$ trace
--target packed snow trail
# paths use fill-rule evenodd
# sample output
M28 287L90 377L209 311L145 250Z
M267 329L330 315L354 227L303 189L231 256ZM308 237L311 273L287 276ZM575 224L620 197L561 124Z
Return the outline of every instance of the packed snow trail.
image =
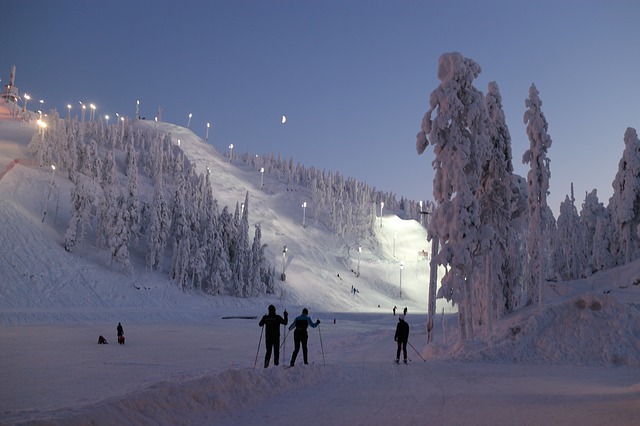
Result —
M217 316L201 322L135 324L123 323L128 337L126 347L115 344L116 322L67 325L11 326L0 329L3 344L0 348L0 383L11 384L11 392L0 393L0 424L62 424L210 424L234 426L271 424L342 425L432 424L443 425L476 424L480 425L511 424L533 425L546 423L634 425L640 423L640 369L626 367L572 366L565 364L551 366L469 362L428 359L423 363L416 355L408 365L394 363L396 346L393 340L393 316L348 314L322 329L327 366L323 366L319 334L311 332L309 338L309 366L252 368L260 329L256 320L216 320ZM425 337L415 321L410 342L421 349ZM96 338L103 333L113 344L97 345ZM290 352L282 355L286 366Z
M373 425L406 424L455 425L468 424L481 425L507 424L534 425L545 423L552 419L557 424L599 424L606 412L608 421L620 425L633 424L640 419L636 402L640 396L639 374L629 375L626 371L601 368L590 369L587 375L583 368L533 366L525 370L520 366L461 364L436 361L398 366L366 362L359 364L298 366L288 369L283 368L230 370L182 381L164 381L120 398L113 398L95 405L48 413L48 420L36 421L30 424L45 424L49 421L64 425L99 424L211 424L232 426L273 424L340 425ZM627 389L619 389L620 383L627 383Z

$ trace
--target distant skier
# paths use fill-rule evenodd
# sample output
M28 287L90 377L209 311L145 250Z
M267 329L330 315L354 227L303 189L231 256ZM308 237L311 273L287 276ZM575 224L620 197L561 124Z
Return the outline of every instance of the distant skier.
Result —
M393 314L395 317L397 307L394 305L393 310Z
M407 345L409 333L409 326L407 322L405 322L405 316L401 314L397 325L395 334L394 339L397 343L397 348L396 363L399 363L400 358L401 348L403 350L404 358L404 363L407 364Z
M268 310L268 314L263 316L259 323L260 327L265 326L265 335L266 351L264 364L264 368L268 368L272 352L274 356L274 365L279 366L280 327L280 324L284 325L288 325L288 312L285 310L283 314L284 318L276 314L276 309L274 305L269 305Z
M408 315L407 314L407 307L405 307L403 311L404 316Z
M320 320L318 320L314 323L308 315L308 310L304 308L301 315L296 318L289 328L290 331L295 328L294 335L294 340L295 348L290 362L290 366L293 367L301 345L302 343L303 356L304 364L308 364L307 349L308 334L307 331L308 326L315 328L320 324Z
M119 321L117 328L117 337L118 343L124 345L125 341L124 333L123 328L120 322Z

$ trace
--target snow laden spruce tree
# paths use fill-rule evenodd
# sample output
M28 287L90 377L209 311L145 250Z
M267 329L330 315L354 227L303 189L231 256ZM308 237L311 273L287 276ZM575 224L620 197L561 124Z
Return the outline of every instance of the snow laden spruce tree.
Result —
M625 264L638 258L640 242L640 140L635 129L628 127L623 137L625 145L623 156L620 161L618 171L612 184L614 192L609 202L612 217L619 239L619 252L616 259L618 265Z
M609 269L616 265L612 254L614 245L613 240L616 234L614 227L611 220L610 211L599 200L597 194L597 190L593 189L585 198L580 215L584 233L583 240L586 246L587 260L587 267L584 275L588 276L597 271L601 271Z
M523 154L523 164L530 164L530 169L528 173L528 193L530 224L529 243L528 249L530 258L529 273L529 278L526 288L527 305L537 302L542 305L542 292L545 270L545 231L546 225L549 221L549 216L553 217L547 205L547 195L549 191L550 169L550 160L547 156L547 152L553 142L548 134L548 125L545 117L541 109L542 104L536 86L532 84L529 90L529 97L525 101L526 110L524 116L524 122L526 126L526 132L530 142L530 148Z
M489 155L483 169L479 199L480 199L482 211L481 215L482 223L490 226L493 231L489 249L486 253L487 259L485 282L490 286L490 308L487 313L489 328L492 320L512 311L517 307L520 290L519 268L517 263L520 239L514 229L518 229L511 223L512 213L512 183L513 169L511 143L511 138L502 106L502 99L497 82L489 83L485 102L489 119Z
M552 254L553 268L557 275L559 280L572 280L580 278L583 274L586 268L587 256L586 251L589 250L589 244L583 239L586 235L583 229L584 225L581 220L575 205L575 199L573 185L571 183L571 196L567 195L565 199L560 205L560 213L557 220L557 230L555 234L555 241Z
M430 95L430 107L423 119L421 129L417 136L417 151L421 155L429 143L434 145L435 159L432 164L435 170L433 193L437 205L428 228L429 236L433 243L441 245L441 249L434 257L434 262L445 266L446 271L441 283L439 297L443 297L458 306L459 336L463 339L472 338L474 334L474 325L483 324L491 303L489 283L484 280L486 263L485 251L489 248L493 231L488 224L483 224L479 199L482 176L490 154L489 121L483 94L471 84L481 71L477 63L456 52L444 54L439 58L438 77L442 83Z

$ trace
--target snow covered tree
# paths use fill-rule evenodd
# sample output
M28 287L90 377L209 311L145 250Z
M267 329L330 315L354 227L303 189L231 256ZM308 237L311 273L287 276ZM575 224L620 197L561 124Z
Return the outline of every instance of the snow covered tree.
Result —
M613 220L618 232L620 254L618 258L618 264L625 264L637 258L640 245L640 238L637 227L640 223L640 140L634 128L627 128L624 137L625 148L619 164L618 171L612 184L614 191L609 203Z
M541 109L542 103L536 86L532 84L529 90L529 96L525 101L526 111L523 119L526 126L527 135L530 142L530 147L523 156L523 164L530 164L530 170L528 174L528 194L530 226L529 244L528 248L530 257L529 280L526 289L527 304L531 304L536 301L542 305L542 292L545 270L545 223L548 214L547 197L549 191L550 167L550 160L547 156L547 152L553 142L548 134L548 124Z
M557 222L557 230L555 235L554 254L553 258L554 262L553 268L562 280L573 280L581 277L586 267L586 256L584 250L587 244L582 239L584 234L578 213L575 204L575 198L573 192L573 183L571 189L571 197L567 196L560 206L560 213Z
M140 201L138 191L138 178L137 155L133 144L127 145L126 168L126 173L128 180L127 203L127 209L129 217L129 222L131 238L131 242L135 245L138 243L140 235Z
M225 206L220 215L219 220L220 238L226 254L226 263L228 264L230 273L229 278L224 284L232 288L232 274L231 269L236 259L237 231L235 224L234 226L233 216L229 212L228 206Z
M502 106L502 99L497 83L490 82L485 100L489 121L490 153L483 169L479 197L482 209L481 219L483 224L491 227L493 232L490 243L490 248L487 252L488 260L485 281L490 287L490 301L487 319L489 322L496 318L513 309L511 301L517 295L519 278L516 274L510 255L510 245L513 239L513 234L511 230L511 177L513 170L511 144L511 138Z
M164 198L162 181L162 177L160 176L156 179L153 204L151 211L151 217L148 240L147 242L146 265L149 269L158 271L162 270L164 256L166 247L168 243L170 223L170 219L168 207Z
M265 263L266 261L264 253L265 247L261 242L261 228L259 224L255 224L255 229L253 242L251 250L250 265L248 274L249 286L251 290L250 292L250 296L257 296L265 293L266 287L263 278L265 271L265 266L268 267Z
M591 259L591 263L594 271L603 271L611 268L615 266L615 258L613 254L614 252L616 232L615 227L611 220L609 212L607 211L604 217L598 217L595 230L593 242L593 254Z
M102 197L98 205L97 213L98 221L96 232L96 242L98 247L103 248L107 248L110 231L111 219L115 216L116 202L119 190L117 185L115 160L113 151L109 151L105 153L103 165L102 166L100 183L103 189Z
M78 244L82 246L86 235L87 229L90 225L92 217L92 211L99 188L92 179L77 172L77 177L74 179L76 183L71 192L71 215L66 233L64 239L64 246L66 251L70 251Z
M422 154L430 142L434 147L435 159L432 164L435 170L433 185L433 195L437 204L428 231L431 238L437 238L442 246L436 257L436 262L447 267L439 294L459 306L459 322L460 338L465 339L473 337L473 311L475 305L480 313L488 308L487 303L489 290L478 283L472 283L474 272L483 250L482 243L486 241L487 230L482 227L480 214L482 210L477 198L482 169L487 159L489 146L488 119L483 95L471 84L481 71L480 66L472 60L456 52L444 54L439 58L438 77L442 83L431 93L430 108L423 118L421 130L417 136L417 152Z
M176 181L174 190L173 205L171 215L171 219L170 238L172 242L172 249L171 278L175 279L182 289L186 284L186 279L188 272L188 268L190 249L190 229L187 214L187 209L188 185L184 173L177 173L175 177ZM175 161L182 163L184 159L180 155Z
M208 235L210 239L210 249L207 262L210 267L209 283L206 290L210 294L223 294L225 290L225 285L231 281L232 272L230 266L228 252L223 242L222 232L219 225L222 221L218 221L218 226L212 227L215 231L212 235Z
M70 180L75 183L76 172L78 169L78 146L79 140L76 122L74 121L69 120L65 121L66 133L66 154L63 161L63 167L67 172Z
M239 297L246 297L250 295L249 278L249 268L251 252L249 245L248 235L249 227L248 223L249 201L249 193L247 192L243 206L237 234L236 256L232 265L233 275L233 279L235 286L235 290L234 294ZM236 217L238 212L238 206L236 206Z
M610 251L610 240L614 232L607 210L598 198L596 188L589 193L585 197L580 214L580 218L582 225L584 250L587 258L587 264L584 272L587 277L594 272L613 266L613 257ZM607 231L605 235L599 235L596 240L596 236L599 227L604 228L605 222L612 231ZM601 228L600 232L606 231Z
M115 214L111 218L111 223L109 227L109 232L107 240L107 245L111 253L112 259L121 264L127 274L131 274L132 269L128 247L130 238L129 214L127 208L127 201L125 195L121 194L116 198L116 205L113 210Z
M201 272L201 282L200 287L201 291L210 294L222 294L224 287L224 283L229 281L230 273L227 254L224 249L219 228L219 217L217 202L214 198L211 190L210 173L208 169L200 183L200 195L201 205L199 218L200 222L199 226L202 236L200 249L204 251L200 254L204 255L204 260L203 268Z

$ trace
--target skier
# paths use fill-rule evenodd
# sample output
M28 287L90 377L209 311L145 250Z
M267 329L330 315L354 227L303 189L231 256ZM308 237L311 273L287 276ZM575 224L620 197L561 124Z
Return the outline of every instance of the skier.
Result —
M395 334L394 339L397 343L397 349L396 362L398 365L400 357L401 349L403 350L404 358L404 363L407 364L407 345L409 333L409 326L407 322L405 322L405 316L401 314L397 325Z
M276 314L276 309L274 305L269 305L268 310L268 314L263 316L259 323L259 327L266 326L265 336L266 350L264 365L264 368L268 368L272 350L274 355L274 365L279 366L280 324L284 325L288 325L288 313L286 310L283 312L284 318Z
M302 347L304 364L308 364L307 349L308 334L307 331L308 326L315 328L320 324L319 318L314 324L308 315L308 310L304 308L301 315L296 318L289 328L290 331L295 328L294 335L294 340L295 348L290 363L291 368L295 365L295 361L301 345L302 343Z
M393 314L395 317L397 307L394 305L393 310Z
M119 321L117 328L117 339L119 344L124 344L125 341L123 328L120 322Z

